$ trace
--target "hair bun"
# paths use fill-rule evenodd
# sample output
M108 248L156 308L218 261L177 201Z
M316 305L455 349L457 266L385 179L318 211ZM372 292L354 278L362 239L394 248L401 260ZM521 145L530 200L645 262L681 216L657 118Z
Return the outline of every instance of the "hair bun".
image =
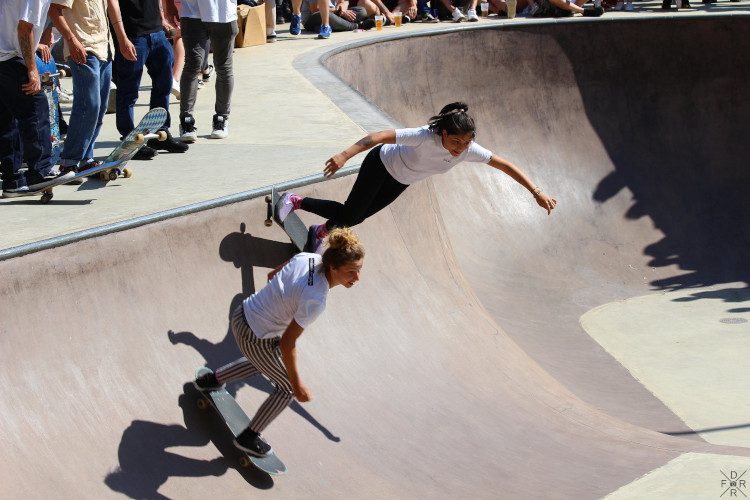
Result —
M335 228L330 233L328 237L328 246L332 249L345 249L361 243L360 242L354 232L349 228Z

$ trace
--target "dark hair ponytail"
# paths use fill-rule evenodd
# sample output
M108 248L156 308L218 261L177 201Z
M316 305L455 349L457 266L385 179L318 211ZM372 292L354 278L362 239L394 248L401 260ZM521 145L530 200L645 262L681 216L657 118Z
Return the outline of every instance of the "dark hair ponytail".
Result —
M473 138L476 133L475 123L473 119L468 113L468 105L462 102L454 102L443 107L438 115L431 117L428 123L429 129L434 133L441 134L444 129L449 135L462 135L467 133L471 133Z

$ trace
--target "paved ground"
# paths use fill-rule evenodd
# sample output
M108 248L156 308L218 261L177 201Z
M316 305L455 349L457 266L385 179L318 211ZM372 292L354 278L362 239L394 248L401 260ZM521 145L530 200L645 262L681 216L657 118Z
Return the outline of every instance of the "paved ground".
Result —
M276 45L237 51L239 80L228 141L200 140L187 155L161 156L136 170L132 179L60 192L52 206L2 201L4 248L249 190L239 201L0 262L0 377L6 390L2 397L0 497L82 497L180 498L261 493L281 498L712 498L749 493L741 484L723 483L748 470L748 282L748 210L742 200L748 180L744 142L749 106L747 3L721 3L712 10L734 9L730 15L711 19L702 12L665 15L646 3L639 14L613 13L591 24L578 19L540 23L490 20L477 28L407 27L403 33L445 30L443 35L386 40L395 31L336 35L328 42L283 37ZM238 355L226 323L234 304L263 284L266 272L292 251L279 229L263 227L265 185L317 174L326 158L371 130L396 124L419 125L446 102L467 100L479 124L478 142L517 163L559 200L559 208L548 218L517 185L485 166L468 165L410 188L394 205L356 229L369 249L362 281L349 291L333 291L327 313L302 337L300 367L315 400L286 411L266 434L291 471L279 480L236 467L231 445L211 413L198 412L189 379L199 365L215 367ZM343 199L353 178L300 187L302 194ZM231 388L249 411L263 399L268 384L252 381ZM210 120L211 89L200 93L199 125ZM320 58L368 98L368 102L317 63ZM409 59L408 74L382 70ZM364 38L382 37L384 43L359 46Z

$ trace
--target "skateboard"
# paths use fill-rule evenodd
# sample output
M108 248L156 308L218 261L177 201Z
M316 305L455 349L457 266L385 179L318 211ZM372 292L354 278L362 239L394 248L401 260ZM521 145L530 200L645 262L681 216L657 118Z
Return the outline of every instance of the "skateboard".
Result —
M145 145L145 141L154 138L162 141L167 138L166 132L159 130L165 123L167 116L167 111L163 108L153 108L147 112L136 127L132 130L103 162L105 164L111 164L115 165L105 169L96 168L96 172L89 170L89 176L98 173L100 180L116 180L120 174L127 178L132 177L132 170L122 167Z
M308 229L301 220L298 215L293 212L290 213L282 223L278 216L280 206L281 196L276 190L275 186L272 186L271 194L266 196L265 200L267 204L267 217L264 223L267 227L272 226L272 218L286 233L299 252L307 251L305 249L308 237Z
M223 388L218 390L208 391L200 391L204 399L198 399L198 407L202 410L212 405L223 419L235 438L247 428L251 420L231 395ZM261 470L269 474L280 475L287 472L287 466L272 452L264 457L257 457L237 449L242 455L240 462L241 467L248 467L251 463ZM196 372L196 379L211 370L206 367L201 367Z
M41 203L46 204L53 199L53 187L73 182L89 176L98 174L99 172L112 170L121 168L124 163L126 163L127 159L122 159L117 161L108 163L104 163L96 167L78 173L74 176L66 179L60 179L56 182L41 189L35 190L28 190L15 193L13 197L23 197L41 195Z
M62 151L62 147L64 142L61 137L59 125L59 104L57 88L59 84L58 77L67 76L64 69L58 69L53 57L49 63L44 63L40 57L36 55L37 68L40 76L42 90L44 93L48 103L52 150L51 151L51 164L55 165Z

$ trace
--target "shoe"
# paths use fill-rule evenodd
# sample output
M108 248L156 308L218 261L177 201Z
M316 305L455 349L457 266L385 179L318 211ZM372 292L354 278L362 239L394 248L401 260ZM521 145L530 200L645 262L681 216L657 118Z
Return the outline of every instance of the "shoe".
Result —
M56 184L60 182L74 177L76 172L70 171L64 173L58 170L53 169L46 175L45 175L42 181L37 183L28 185L28 191L37 191L43 189L48 186ZM5 197L5 189L3 190L4 195Z
M358 28L364 30L369 30L375 27L376 24L374 19L368 18L362 21L358 24Z
M603 15L604 11L602 7L596 8L598 7L585 7L584 9L583 16L586 17L599 17Z
M157 139L150 139L144 147L148 147L154 150L160 150L172 153L185 153L190 147L185 143L177 140L170 134L169 130L165 130L167 137L164 141L160 141Z
M479 21L479 17L478 17L475 9L468 9L467 14L468 22L477 22Z
M402 15L402 24L407 24L412 22L411 18L407 15Z
M452 18L454 22L461 22L465 20L466 18L462 12L457 8L455 8L452 13Z
M86 172L88 170L94 169L102 165L104 163L103 162L95 160L93 160L81 166L79 166L78 171L80 173Z
M618 11L622 11L624 7L624 2L622 1L618 1L615 7L615 10ZM677 0L677 1L679 5L680 0Z
M430 13L428 12L423 14L420 21L423 23L435 23L440 22Z
M532 17L535 17L536 13L538 12L540 8L539 4L538 4L534 2L531 6L531 13ZM601 4L599 4L599 7L601 7Z
M211 391L218 390L222 389L225 385L220 383L216 377L214 372L210 371L210 372L205 373L193 381L193 384L195 388L201 391Z
M214 139L222 139L228 137L228 116L224 115L214 115L213 120L213 130L210 137Z
M117 88L115 83L111 81L110 86L107 108L105 114L111 114L116 113L116 92Z
M272 452L271 446L263 440L259 434L253 431L248 428L237 437L234 442L235 446L241 450L258 457L264 457Z
M205 71L207 72L202 72L202 76L201 81L205 83L206 82L210 81L210 79L214 72L214 66L209 64L206 70Z
M30 192L29 188L25 185L15 188L3 188L2 197L5 198L10 198L24 196Z
M266 39L266 43L275 43L276 41L277 35L275 34L270 34L272 35L267 35Z
M174 95L177 100L180 100L180 83L176 80L173 79L173 83L171 91L171 94Z
M295 196L294 193L284 193L281 198L281 202L280 207L277 214L275 214L278 219L283 222L291 212L295 210L293 201L293 197L296 198L296 194Z
M663 10L671 10L671 0L663 0L663 2L661 8Z
M308 238L303 250L306 252L316 253L322 256L325 237L327 236L324 224L311 225L308 231ZM324 233L322 237L320 233Z
M291 35L299 35L301 31L301 15L292 15L292 17L290 23L290 28L289 30Z
M132 157L133 160L150 160L154 158L154 157L158 155L158 151L152 148L147 145L143 145Z
M326 25L322 25L320 29L320 31L317 38L320 39L327 39L331 36L332 32L332 28L330 26Z
M180 132L180 142L192 143L197 140L197 131L195 125L195 121L192 115L186 115L180 119L180 124L179 128Z
M627 2L625 6L625 10L630 12L634 11L633 5L631 1Z
M60 86L58 84L57 92L58 90L58 102L63 103L69 103L73 101L73 96L72 92L68 92Z

